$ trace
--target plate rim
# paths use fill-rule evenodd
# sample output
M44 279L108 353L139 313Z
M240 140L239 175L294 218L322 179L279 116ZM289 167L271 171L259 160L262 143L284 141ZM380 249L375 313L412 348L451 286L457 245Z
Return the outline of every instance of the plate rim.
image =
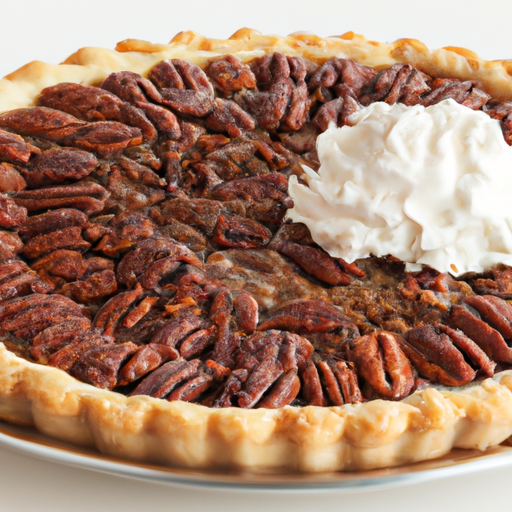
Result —
M454 450L458 456L452 459L450 456L392 468L386 468L368 471L319 473L315 474L287 473L264 473L209 471L190 468L166 467L153 464L146 464L120 459L103 454L96 450L76 446L48 437L31 427L26 427L0 421L0 445L13 451L36 458L78 468L141 481L181 487L240 492L252 491L272 493L311 493L317 492L354 493L389 489L427 482L439 479L484 471L512 465L512 446L500 445L483 452L472 450Z

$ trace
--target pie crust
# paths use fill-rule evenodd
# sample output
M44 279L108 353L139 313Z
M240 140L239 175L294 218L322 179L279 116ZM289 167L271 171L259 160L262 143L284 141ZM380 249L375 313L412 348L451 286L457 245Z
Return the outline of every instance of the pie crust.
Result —
M34 426L46 435L82 446L95 447L104 454L136 461L205 469L218 468L310 472L371 469L399 465L442 456L453 448L484 449L505 441L512 433L512 371L504 371L489 379L458 388L429 387L398 402L379 400L328 408L312 406L246 410L237 408L215 409L179 401L171 402L143 396L128 397L82 383L60 370L22 360L0 344L0 418L21 425ZM431 51L418 41L406 38L390 44L372 42L352 33L330 39L298 33L287 37L265 36L254 30L241 29L228 40L211 40L192 32L179 33L168 45L156 45L134 39L119 43L116 50L84 47L59 66L33 61L0 81L0 111L33 105L41 89L62 82L73 82L96 85L114 71L128 70L146 75L149 69L165 58L183 58L200 65L216 55L231 54L245 60L279 50L288 55L300 55L319 63L333 56L348 58L373 67L386 67L398 62L411 64L416 68L434 76L478 80L483 90L500 100L512 99L512 63L505 61L484 61L468 50L452 47Z

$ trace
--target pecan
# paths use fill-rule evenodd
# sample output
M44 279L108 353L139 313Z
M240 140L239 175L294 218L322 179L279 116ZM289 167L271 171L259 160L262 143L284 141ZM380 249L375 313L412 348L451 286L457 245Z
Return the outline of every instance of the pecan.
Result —
M69 227L61 230L36 236L28 241L22 251L22 254L28 258L35 259L45 255L55 250L59 249L76 250L74 251L84 252L91 247L91 244L85 241L81 236L81 227Z
M0 302L9 299L26 295L32 293L47 293L53 291L53 286L49 283L42 281L36 273L29 269L25 263L19 260L5 259L0 260Z
M211 192L211 198L223 201L229 201L238 200L243 201L246 211L248 217L257 221L272 224L281 224L287 210L293 206L293 201L286 193L288 186L288 181L285 176L280 173L271 173L260 176L255 176L239 179L235 179L218 185L213 188Z
M206 134L208 132L205 128L198 124L190 122L183 121L180 123L181 135L177 140L167 141L162 144L160 148L163 154L167 152L176 153L182 153L191 149L195 143L201 136Z
M221 214L218 218L213 233L212 241L224 247L233 247L246 249L251 248L264 246L271 240L272 233L261 224L254 220L233 215Z
M17 109L0 115L0 126L10 129L22 135L36 136L62 145L75 147L95 152L100 156L106 158L117 155L123 150L128 147L140 144L142 140L141 131L137 128L129 127L121 123L113 121L103 121L91 123L84 122L68 114L45 107L28 107L30 108Z
M171 199L166 201L159 205L158 209L152 210L152 218L157 222L164 225L172 219L202 230L206 235L211 236L215 227L219 215L222 208L222 202L206 199L195 199L191 200L178 198L180 199Z
M207 328L199 330L187 336L182 342L179 349L181 357L185 359L189 359L200 356L206 348L213 344L216 337L217 326L213 325Z
M475 110L478 110L489 100L490 96L476 87L478 83L474 81L466 81L462 82L456 79L447 79L437 78L431 82L432 91L421 99L421 104L425 106L436 104L446 99L450 98L459 103Z
M5 231L0 229L0 260L6 259L13 258L22 250L23 244L19 236L15 232Z
M194 195L199 196L207 196L214 187L223 182L214 171L207 165L201 163L193 164L192 170L196 173L196 190ZM191 169L186 172L190 173Z
M345 402L342 391L331 366L325 361L319 361L317 365L319 370L325 387L326 393L329 398L330 402L335 406L339 406L344 404Z
M140 129L146 140L153 140L157 138L157 133L154 127L139 109L122 101L114 94L103 89L74 83L58 83L60 84L43 89L39 97L39 105L63 111L85 121L117 121Z
M53 353L48 358L48 365L56 367L66 371L71 370L75 363L87 352L92 349L106 345L112 344L114 340L109 336L101 335L97 330L93 329L94 330L89 330L78 336L72 341Z
M487 277L477 278L474 284L474 288L477 293L483 295L493 295L505 299L512 299L512 268L508 267L503 268L498 268L492 269Z
M29 239L37 236L72 227L84 227L88 221L88 216L78 210L61 208L49 211L40 215L29 217L25 223L21 226L18 231L21 236Z
M483 106L483 110L492 117L500 121L501 126L505 140L510 145L512 145L512 102L507 101L505 102L498 102L490 100Z
M337 329L343 329L347 331L351 337L357 336L359 332L357 326L353 323L335 307L325 301L318 299L299 299L287 303L270 312L268 319L258 326L258 330L277 329L281 329L286 330L300 334L305 333L316 333L333 331Z
M101 157L106 158L117 156L126 148L139 145L142 141L141 131L137 128L133 128L117 122L109 121L102 122L88 123L84 126L67 127L60 130L54 130L45 136L61 145L76 147L94 152Z
M256 405L263 395L284 372L283 367L278 358L280 348L276 345L271 344L261 351L261 358L254 366L251 370L243 386L242 390L238 392L238 405L243 408L251 408Z
M339 127L346 125L348 122L348 117L359 110L360 105L352 90L343 84L339 89L339 97L327 102L319 108L312 121L323 133L329 126L332 123Z
M34 262L30 267L46 277L53 277L62 278L68 281L73 281L81 279L86 273L88 269L88 264L80 252L64 249L58 249L54 251Z
M26 209L30 212L61 208L72 208L82 211L88 215L99 212L103 209L106 201L110 193L99 184L92 182L80 182L72 185L65 185L34 190L26 190L15 193L13 198L17 205Z
M496 364L487 355L473 340L469 338L461 331L457 329L453 329L444 325L437 325L437 328L442 332L448 335L453 343L466 357L476 368L480 369L481 373L492 378Z
M258 408L280 408L290 404L297 396L300 390L300 381L297 375L297 368L292 368L278 378L267 395L260 400L257 405Z
M251 294L246 291L242 291L234 299L233 303L236 319L239 329L248 333L252 333L256 330L258 322L258 303Z
M96 247L96 251L101 251L106 255L112 257L118 256L126 252L138 242L147 239L152 238L156 233L155 225L144 213L138 212L127 211L119 214L109 223L104 235Z
M305 367L301 373L302 383L302 391L304 399L308 405L323 406L327 405L319 375L317 368L314 362L311 360L307 362Z
M167 395L179 384L184 381L188 380L197 376L200 364L200 360L196 359L192 361L187 361L182 359L178 359L166 363L143 379L141 382L129 396L144 395L148 395L157 398L163 398Z
M16 192L17 191L23 190L27 187L27 183L23 177L17 169L12 165L5 163L0 163L0 193Z
M409 64L393 64L395 65L381 71L377 74L367 92L361 95L360 100L363 105L368 105L373 102L378 101L384 101L390 104L401 102L407 105L414 105L424 101L419 97L425 93L430 92L430 88L428 83L429 77L423 73L415 69Z
M318 127L312 123L308 123L299 130L295 131L278 133L279 138L284 146L289 150L298 155L314 151L316 151L316 140L319 133Z
M142 299L140 303L135 306L123 319L121 324L125 327L130 328L137 324L137 323L149 313L153 306L157 303L159 299L158 297L147 296Z
M345 361L337 361L334 372L345 400L345 403L359 403L364 401L358 382L356 371L350 363Z
M306 368L301 374L303 381L303 397L308 405L315 405L324 406L329 404L339 406L348 403L359 403L364 401L359 386L356 373L352 363L344 361L336 361L318 360L318 356L316 366L313 361L309 361Z
M337 85L344 84L352 89L356 95L360 94L362 89L370 85L378 72L372 67L362 65L351 60L345 59L331 58L315 71L307 83L310 90L320 89L335 88Z
M243 341L236 355L236 361L237 369L247 370L248 376L241 390L238 394L238 405L242 407L272 407L279 403L285 405L290 403L297 395L301 386L296 376L299 367L304 367L313 350L311 344L301 337L276 331L254 333ZM266 397L260 402L262 395L268 391Z
M34 337L31 346L31 355L36 361L42 364L47 364L50 355L58 351L76 339L81 338L90 328L90 320L84 317L79 318L74 318L51 326L43 330Z
M192 333L206 327L207 326L206 321L199 317L185 313L165 323L153 336L150 343L157 344L163 344L174 348L175 347Z
M205 119L205 125L214 131L221 132L225 132L231 137L240 137L244 130L254 130L256 126L255 120L236 103L231 100L218 98L214 101L212 113Z
M176 349L167 345L152 343L140 347L137 351L123 367L119 373L119 385L125 385L141 378L161 366L168 361L177 359L179 355Z
M420 375L434 382L451 386L459 386L471 382L475 376L475 371L465 360L463 355L454 345L450 337L431 324L409 330L403 338L398 338L403 351L418 371Z
M400 348L399 341L396 340L400 336L385 332L379 332L366 335L353 341L346 357L355 364L358 374L365 382L363 392L366 398L381 398L398 400L409 395L414 386L413 371L409 361Z
M107 344L92 348L83 353L70 370L71 374L83 382L89 383L99 388L107 389L111 390L116 386L119 370L125 361L138 350L138 346L131 342L116 344Z
M218 396L213 399L211 404L213 407L220 408L231 407L236 405L236 395L241 390L243 383L247 379L248 373L246 369L235 369L228 377L224 386Z
M207 154L202 163L207 164L222 180L226 181L247 176L251 176L267 174L270 170L269 161L262 161L258 156L258 151L265 159L265 155L276 156L275 152L264 151L264 155L260 150L271 149L270 146L259 143L238 138L222 147L218 148ZM286 160L282 159L276 158L276 164L271 164L277 168L287 166Z
M213 377L204 373L202 373L196 377L191 379L181 386L172 391L167 399L170 401L178 400L190 402L195 400L205 391L210 388L214 381Z
M107 301L97 313L93 321L93 327L97 328L106 335L110 335L113 334L116 327L122 317L137 300L142 295L143 291L141 286L137 284L134 290L119 293Z
M4 127L18 134L44 138L47 133L67 127L78 126L84 126L88 123L79 120L73 116L54 109L43 107L31 107L12 110L0 115L0 126Z
M474 295L465 298L464 302L477 310L483 320L499 331L502 336L506 339L512 339L512 305L506 301L491 295L478 296Z
M335 286L341 286L348 285L351 281L350 277L342 269L338 261L321 249L304 245L300 245L287 240L279 239L272 242L269 247L291 258L302 268L307 272L322 281Z
M256 87L256 79L250 68L239 59L232 55L226 55L214 59L208 62L205 68L205 72L214 86L225 94L228 95L243 89L250 89Z
M92 304L97 302L116 293L118 288L114 272L108 269L94 273L86 279L65 284L59 291L60 294L67 296L79 303L84 304Z
M224 366L231 367L234 361L233 356L234 352L238 345L238 337L230 334L230 324L232 316L233 300L231 293L228 289L223 288L217 292L212 302L210 313L210 318L216 327L216 338L214 350L211 359Z
M250 65L258 80L258 90L243 90L235 95L235 100L242 108L250 113L257 121L260 127L266 130L276 130L285 114L295 88L295 83L290 77L290 67L287 59L281 52L276 52L270 59L269 56L256 59ZM256 72L257 65L266 70ZM302 89L299 95L301 100L303 94Z
M75 149L52 148L39 154L33 158L25 169L21 169L22 174L30 188L38 188L52 184L72 180L78 180L88 175L98 166L98 162L95 156L86 151Z
M165 226L161 226L159 230L163 236L174 239L183 244L196 253L203 253L208 250L209 244L205 236L200 232L194 228L180 222L169 219Z
M142 283L145 288L152 289L157 287L160 280L166 275L177 269L181 262L185 262L202 268L202 263L193 252L185 246L169 238L153 238L138 243L135 249L124 256L120 262L117 269L117 275L119 282L130 286L138 281Z
M450 315L450 324L461 330L481 348L494 361L499 362L512 363L512 349L508 346L500 333L489 325L480 319L463 306L456 305L452 309Z
M6 301L0 307L0 317L4 317L1 327L3 331L11 332L16 336L23 339L30 339L46 328L72 318L79 318L83 316L81 309L76 303L65 297L57 295L44 295L35 294Z
M27 143L25 141L22 137L14 133L11 133L0 129L0 161L4 162L4 161L16 164L27 164L33 151L38 151L34 147Z
M120 165L111 165L106 187L110 195L106 205L108 209L124 211L131 210L139 210L157 204L165 198L165 194L164 190L149 186L137 179L127 177Z
M101 87L113 93L123 100L141 109L156 128L159 134L170 139L175 140L179 139L181 132L180 126L178 120L174 114L165 108L150 102L148 98L155 102L159 102L161 98L160 94L151 81L148 80L135 73L127 71L118 72L110 74L103 83Z
M133 160L123 157L117 158L117 163L126 177L133 181L140 182L149 187L158 188L164 187L167 182L151 169L148 167L140 164Z
M27 209L22 205L17 204L11 197L0 193L0 227L13 227L22 225L25 221L27 217Z
M168 106L181 113L199 117L203 117L210 113L213 107L213 89L205 73L198 67L186 61L178 59L172 59L171 61L165 60L161 62L152 68L149 74L149 78L158 87L161 97L159 102L164 105Z

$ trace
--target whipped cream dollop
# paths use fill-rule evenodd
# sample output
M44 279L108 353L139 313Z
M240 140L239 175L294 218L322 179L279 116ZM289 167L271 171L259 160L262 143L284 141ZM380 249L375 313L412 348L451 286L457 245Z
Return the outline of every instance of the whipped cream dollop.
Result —
M499 122L480 111L474 111L449 99L429 107L396 105L376 102L349 117L350 125L339 128L332 126L318 138L317 145L321 165L317 173L304 166L303 184L294 176L290 177L289 192L295 206L287 212L287 217L308 226L315 241L331 255L351 262L370 255L381 256L390 254L410 264L426 264L440 271L455 274L482 270L497 263L512 264L512 148L505 142ZM409 265L410 271L418 267Z

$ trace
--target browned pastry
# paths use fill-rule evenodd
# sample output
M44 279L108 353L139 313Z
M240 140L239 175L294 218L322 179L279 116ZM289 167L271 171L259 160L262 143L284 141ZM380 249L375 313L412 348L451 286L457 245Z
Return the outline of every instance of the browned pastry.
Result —
M167 46L134 41L120 43L117 51L84 48L60 66L32 63L0 82L0 342L0 418L38 427L42 432L126 458L197 467L283 468L310 471L383 467L438 456L455 446L484 449L512 435L512 347L512 307L507 301L512 273L505 266L456 279L427 267L412 274L396 258L369 258L352 263L332 257L315 243L305 225L286 222L286 211L294 205L287 192L289 175L301 173L301 164L318 167L315 140L333 122L342 127L351 113L374 102L432 105L447 98L500 120L505 140L512 145L512 84L507 63L481 61L468 51L448 49L431 52L414 40L379 45L352 34L324 40L313 36L269 37L244 29L227 41L208 40L191 33L180 34Z

